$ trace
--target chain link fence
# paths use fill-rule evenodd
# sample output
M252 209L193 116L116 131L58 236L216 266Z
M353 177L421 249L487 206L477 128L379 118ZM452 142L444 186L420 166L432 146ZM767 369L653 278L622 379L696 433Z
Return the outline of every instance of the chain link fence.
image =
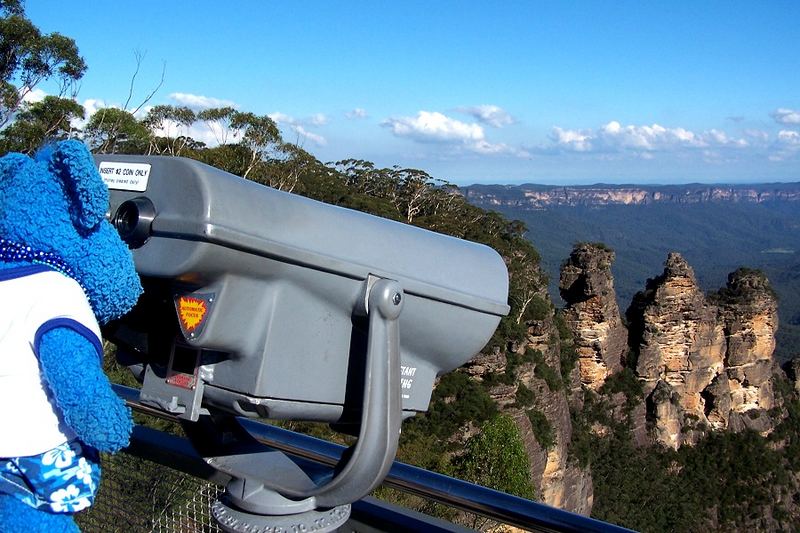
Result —
M210 507L222 488L178 471L124 453L103 456L103 475L98 496L93 506L87 511L76 515L76 520L83 533L106 532L135 533L146 532L169 533L216 533L222 531L210 515Z

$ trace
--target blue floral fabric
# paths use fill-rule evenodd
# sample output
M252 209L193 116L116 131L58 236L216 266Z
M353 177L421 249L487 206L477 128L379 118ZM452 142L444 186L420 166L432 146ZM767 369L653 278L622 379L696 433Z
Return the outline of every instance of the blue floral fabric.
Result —
M0 492L14 496L30 506L40 510L52 513L74 513L90 506L93 502L99 485L100 475L99 454L95 449L81 444L78 440L73 440L39 455L27 457L0 458Z

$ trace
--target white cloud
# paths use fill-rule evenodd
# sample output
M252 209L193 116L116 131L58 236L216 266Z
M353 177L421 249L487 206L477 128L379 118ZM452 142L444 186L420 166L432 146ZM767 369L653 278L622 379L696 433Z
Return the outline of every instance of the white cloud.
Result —
M203 135L203 140L194 135L202 131L207 133L207 127L203 126L195 127L195 125L187 126L176 121L167 119L162 121L161 127L153 130L157 136L175 138L182 136L189 136L197 140L200 140L207 143L206 139L207 135Z
M234 143L239 141L240 131L230 128L226 125L222 124L217 121L211 121L202 124L198 123L193 124L188 130L188 136L198 141L205 143L207 146L212 147L225 143Z
M73 120L71 123L72 127L82 129L88 122L91 117L99 110L109 108L122 109L122 105L118 103L110 103L100 99L87 98L83 101L82 105L85 111L85 120ZM153 106L143 106L134 113L134 117L139 120L142 120L147 114ZM131 108L129 111L133 111Z
M800 146L800 135L797 131L787 130L781 130L778 134L778 142L785 145L790 146Z
M22 94L22 98L23 102L30 103L34 103L42 101L48 94L40 88L36 88L29 90L25 87L19 90Z
M510 155L521 158L525 158L530 157L531 154L525 150L512 147L504 143L491 143L485 140L480 140L467 145L467 149L478 154L491 155Z
M366 110L362 108L356 108L351 111L345 113L345 117L349 119L361 119L369 117Z
M327 139L321 135L307 130L305 126L320 126L327 123L327 116L320 113L313 115L308 120L299 120L287 114L280 112L275 112L267 115L280 126L283 126L294 132L301 139L307 140L319 146L323 146L327 145Z
M321 126L327 125L329 121L328 116L322 113L317 113L312 115L306 119L298 119L285 113L279 112L275 112L268 115L272 120L279 124L288 125L292 125Z
M481 123L489 125L496 128L501 128L505 126L513 124L515 122L512 116L507 112L498 106L494 105L482 105L478 106L457 108L458 111L468 114L472 116Z
M565 130L559 127L554 127L551 134L550 138L557 146L562 147L568 150L579 152L586 152L591 150L592 146L591 142L592 138L590 133L587 133L576 130Z
M309 118L310 123L315 126L322 126L328 124L328 118L325 114L321 113L316 113Z
M233 101L186 93L175 92L170 94L168 97L180 105L185 106L197 111L206 109L224 107L232 107L236 108L237 106Z
M135 117L139 120L141 120L145 118L150 111L155 106L149 105L148 105L140 107L134 114L134 118Z
M800 124L800 111L796 111L791 109L785 108L779 108L769 115L776 121L781 124L788 125Z
M725 132L714 129L711 129L704 133L704 137L708 140L709 144L719 146L746 147L750 144L747 140L742 138L736 139L730 138Z
M506 144L502 143L498 143L494 144L484 140L480 140L475 142L470 145L473 150L478 153L491 154L507 153L511 150Z
M747 129L742 132L745 136L750 138L757 142L766 142L769 138L769 134L763 130L751 129Z
M293 124L297 123L295 118L283 113L279 112L269 113L268 115L273 121L280 125L283 124Z
M526 157L530 155L527 151L515 148L503 143L491 143L485 137L485 132L479 124L463 122L445 115L439 112L419 111L415 117L388 118L380 124L389 129L395 136L408 138L421 143L437 143L450 145L454 151L464 150L483 155L511 155L517 157Z
M703 148L717 148L726 147L730 148L745 147L750 143L745 139L729 137L727 133L714 129L700 133L696 133L681 127L669 128L657 124L649 125L623 125L616 121L611 121L597 129L577 129L573 130L554 127L550 136L552 143L549 147L544 147L544 151L565 151L593 153L631 153L640 155L656 152Z
M771 151L769 155L769 160L775 162L783 161L794 157L800 154L800 132L789 130L780 130L775 141L771 147Z
M85 111L85 119L73 119L70 124L74 129L82 129L87 125L90 118L99 110L110 106L106 104L105 101L97 99L85 99L82 104Z
M389 128L395 136L408 137L421 142L434 142L449 141L472 142L484 140L484 132L482 127L477 124L466 123L450 118L443 114L438 112L419 111L416 117L405 117L385 119L381 124Z
M310 141L319 146L323 146L327 144L327 140L322 136L318 134L308 131L301 125L298 124L291 126L291 129L297 133L301 137Z

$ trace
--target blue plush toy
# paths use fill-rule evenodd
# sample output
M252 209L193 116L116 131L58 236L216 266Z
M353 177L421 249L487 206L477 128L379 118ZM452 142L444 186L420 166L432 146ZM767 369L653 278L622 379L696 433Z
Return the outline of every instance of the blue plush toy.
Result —
M108 192L96 169L92 157L81 142L68 140L40 152L34 160L19 153L0 157L0 532L33 531L49 532L78 531L71 514L91 505L99 483L98 451L114 452L127 445L132 426L129 410L113 392L102 370L102 346L98 324L123 315L134 305L142 289L130 253L106 218Z

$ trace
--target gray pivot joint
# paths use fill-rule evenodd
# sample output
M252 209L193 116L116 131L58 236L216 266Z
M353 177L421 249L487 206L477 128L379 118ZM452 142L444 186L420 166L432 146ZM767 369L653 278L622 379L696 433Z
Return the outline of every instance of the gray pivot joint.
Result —
M258 443L231 417L201 416L200 423L184 423L185 430L194 444L212 467L231 476L225 495L212 509L215 517L227 531L243 531L242 527L261 527L292 524L299 525L309 520L318 524L320 509L331 509L323 520L331 522L331 527L349 515L349 504L367 495L383 481L391 466L397 450L402 419L400 380L400 345L398 320L403 309L404 295L398 282L370 276L365 288L365 307L368 323L368 333L360 426L358 440L344 455L333 476L318 485L286 455Z

